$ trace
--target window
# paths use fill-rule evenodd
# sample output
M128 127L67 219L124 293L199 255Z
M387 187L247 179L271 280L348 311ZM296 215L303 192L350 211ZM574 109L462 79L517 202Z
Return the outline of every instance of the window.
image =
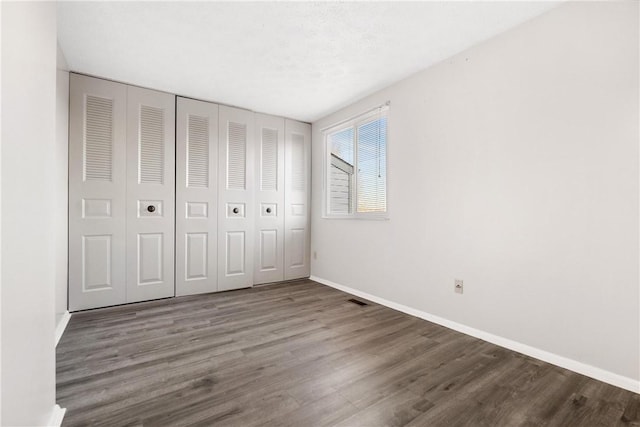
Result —
M347 217L362 218L387 217L386 183L387 117L388 107L385 105L351 120L329 128L324 132L327 157L326 166L326 216L331 217Z

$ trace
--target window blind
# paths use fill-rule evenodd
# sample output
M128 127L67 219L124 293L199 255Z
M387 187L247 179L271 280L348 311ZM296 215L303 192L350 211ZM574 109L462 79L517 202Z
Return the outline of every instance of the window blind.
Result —
M386 117L380 117L359 126L357 132L357 146L358 172L357 183L358 189L357 212L386 212L386 128L387 122Z

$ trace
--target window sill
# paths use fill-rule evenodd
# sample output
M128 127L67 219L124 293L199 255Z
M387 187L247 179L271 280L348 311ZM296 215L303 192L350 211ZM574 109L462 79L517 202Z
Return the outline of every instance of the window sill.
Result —
M321 219L336 220L354 220L377 221L389 221L390 219L389 215L346 215L342 216L336 215L323 215Z

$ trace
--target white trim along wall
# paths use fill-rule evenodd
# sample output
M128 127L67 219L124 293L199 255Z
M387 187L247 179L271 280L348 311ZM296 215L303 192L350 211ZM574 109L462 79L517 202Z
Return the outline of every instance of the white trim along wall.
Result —
M474 337L520 353L590 377L636 393L640 393L640 382L617 374L564 357L515 341L448 320L438 316L381 298L353 288L335 283L312 275L310 279L350 294L360 297L396 310Z

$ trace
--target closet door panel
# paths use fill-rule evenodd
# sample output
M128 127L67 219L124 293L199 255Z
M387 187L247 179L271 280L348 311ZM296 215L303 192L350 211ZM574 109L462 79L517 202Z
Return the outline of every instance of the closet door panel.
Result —
M174 296L174 277L175 141L175 95L129 86L127 90L127 280L127 302L141 301Z
M125 257L125 179L126 157L125 147L126 99L126 85L70 73L69 177L69 310L73 311L119 304L126 302Z
M256 114L255 119L256 165L255 198L257 210L254 250L255 263L254 272L254 283L259 284L275 282L284 280L284 154L284 119L277 117L260 114Z
M179 97L177 98L176 149L176 296L214 292L218 290L217 242L218 146L218 105Z
M218 290L228 290L253 286L253 232L255 224L254 180L254 148L253 144L254 114L249 111L223 106L219 107L219 148L218 243Z
M284 276L285 280L309 277L310 273L310 227L310 154L311 148L310 125L292 120L285 120L285 200L285 239Z

